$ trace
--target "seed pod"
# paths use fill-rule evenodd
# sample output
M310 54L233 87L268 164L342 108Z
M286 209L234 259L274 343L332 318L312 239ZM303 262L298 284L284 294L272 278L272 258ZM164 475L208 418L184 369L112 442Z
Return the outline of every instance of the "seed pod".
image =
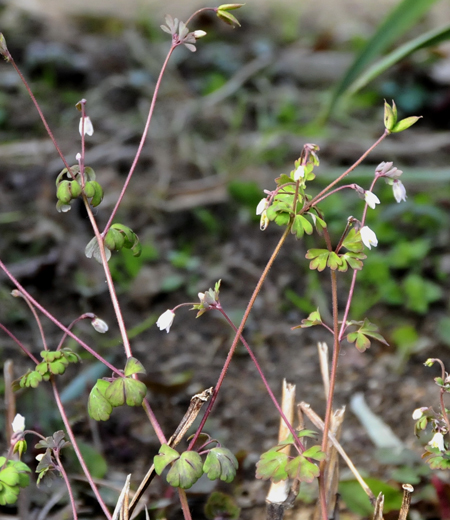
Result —
M105 238L104 242L106 247L111 250L120 250L123 248L125 239L123 235L117 230L112 227L108 232Z
M80 196L82 192L82 189L80 185L77 181L74 180L70 182L70 185L72 198L76 198Z
M89 181L85 183L84 192L87 198L89 198L94 197L95 193L95 186L93 185L93 181Z
M58 200L65 204L69 203L71 201L72 197L70 181L65 180L60 183L57 188L57 196Z
M91 205L94 207L98 206L101 203L103 199L104 194L103 189L100 184L96 181L90 181L90 184L94 186L95 192L95 193L91 200Z

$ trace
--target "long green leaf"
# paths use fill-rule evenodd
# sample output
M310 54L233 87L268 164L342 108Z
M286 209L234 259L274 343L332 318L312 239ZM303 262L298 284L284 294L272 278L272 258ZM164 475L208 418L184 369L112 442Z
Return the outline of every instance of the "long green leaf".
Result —
M347 91L349 95L353 94L368 84L368 83L405 57L420 49L436 45L446 40L450 39L450 24L443 27L429 31L406 43L390 53L373 65L352 84Z
M341 97L358 78L373 60L387 49L396 41L402 37L432 6L438 0L402 0L398 5L393 8L357 57L338 84L333 93L330 101L321 119L326 120L329 116Z

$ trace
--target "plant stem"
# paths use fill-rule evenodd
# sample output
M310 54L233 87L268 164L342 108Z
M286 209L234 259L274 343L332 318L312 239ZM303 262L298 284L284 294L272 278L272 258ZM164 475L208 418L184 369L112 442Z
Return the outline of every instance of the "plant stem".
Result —
M21 343L19 339L14 336L1 322L0 324L0 328L16 343L27 356L31 358L36 365L40 363L39 362L35 356Z
M186 494L185 490L180 488L177 488L183 513L185 520L192 520L192 517L190 512Z
M34 307L28 299L25 294L21 293L21 297L24 299L33 315L35 319L35 321L38 327L41 338L43 345L44 350L48 350L48 346L47 345L46 340L41 321L40 320L35 308Z
M61 323L50 313L31 296L5 266L0 259L0 269L2 269L19 291L25 295L27 299L49 319L69 336L74 339L77 343L100 361L112 371L121 377L123 377L123 373L96 352Z
M306 212L310 208L316 204L318 200L334 186L344 178L350 173L368 156L370 152L384 140L390 133L387 129L386 129L379 139L367 150L361 156L357 161L336 179L333 181L317 195L302 208L302 213Z
M75 452L85 475L95 495L97 500L108 520L111 520L111 515L100 494L87 467L77 443L63 405L61 401L58 389L53 377L52 376L51 382L55 399L56 402L67 432Z
M252 350L242 335L241 334L240 339L247 350L261 378L266 389L278 412L280 416L289 430L292 435L294 440L298 445L303 452L306 449L297 436L297 433L284 413L276 398L271 389L267 380L264 375L260 366ZM237 328L233 323L221 306L217 306L217 310L219 310L235 332L237 332Z
M66 484L72 509L73 515L73 520L77 520L78 516L77 515L77 510L71 486L67 474L63 465L62 464L60 459L58 450L54 450L54 455L58 463L58 469L62 475L63 478Z
M161 82L169 60L173 52L177 45L172 45L166 57L161 69L158 79L156 83L154 92L146 122L139 146L132 164L117 201L113 209L105 228L102 233L102 236L105 236L112 223L113 220L120 205L133 174L142 151L149 129L154 110L155 105Z
M244 315L238 328L229 351L215 388L214 392L198 428L190 444L188 449L192 449L206 422L206 421L210 414L219 391L224 379L234 353L241 336L251 310L271 267L279 253L281 248L290 232L291 226L288 226L284 232L270 258L255 288L245 311Z
M160 443L162 444L166 444L167 440L161 428L147 399L144 399L142 405L147 416L149 420L152 425Z

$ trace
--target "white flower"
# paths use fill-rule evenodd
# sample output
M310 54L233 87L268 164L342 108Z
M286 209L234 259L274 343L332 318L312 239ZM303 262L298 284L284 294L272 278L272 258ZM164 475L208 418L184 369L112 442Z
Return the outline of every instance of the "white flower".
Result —
M373 209L375 209L375 205L378 204L380 204L380 200L379 199L375 194L370 191L366 190L368 191L365 191L364 197L367 204Z
M412 415L413 420L418 420L423 416L423 412L421 408L417 408L419 409L415 409Z
M197 39L204 37L207 33L205 31L201 30L197 30L193 32L194 37Z
M446 450L445 449L444 442L444 437L442 433L438 432L436 432L431 440L428 444L432 447L434 448L438 448L441 452Z
M175 314L172 310L166 310L158 319L156 323L156 324L161 331L166 330L168 334L169 332L174 320Z
M109 328L106 322L97 317L95 317L91 322L91 324L96 331L100 333L106 333L109 329Z
M406 201L407 196L406 195L406 190L402 182L398 180L394 180L392 187L394 196L397 202L398 203L399 203L403 200L404 201Z
M256 211L256 215L260 215L266 210L268 206L268 202L266 198L262 198L264 199L261 199L257 206Z
M76 161L79 162L80 162L81 158L81 154L79 153L77 153L76 156Z
M93 125L89 117L84 117L84 133L86 135L92 136L94 132ZM81 136L82 134L83 120L83 118L80 118L79 128L79 132Z
M376 235L368 226L364 226L360 231L361 238L364 245L370 249L371 249L371 246L377 246L378 242Z
M294 174L294 181L297 181L305 176L305 170L304 166L300 165L297 169Z
M16 414L16 415L12 423L12 428L14 433L23 432L25 429L25 418L20 414Z

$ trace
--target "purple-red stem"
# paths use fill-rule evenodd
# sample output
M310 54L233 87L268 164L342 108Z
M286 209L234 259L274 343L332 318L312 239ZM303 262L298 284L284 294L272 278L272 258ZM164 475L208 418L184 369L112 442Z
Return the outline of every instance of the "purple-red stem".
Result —
M59 450L54 450L54 455L57 461L58 465L58 469L62 476L66 484L72 509L73 515L73 520L77 520L78 516L77 515L77 510L71 486L66 472L64 467L61 462L59 455Z
M56 402L68 435L81 466L98 502L106 516L108 520L111 520L111 515L103 500L87 467L77 443L61 400L55 381L52 376L51 380L54 396Z
M33 362L37 365L40 362L34 356L22 343L16 336L12 333L1 323L0 324L0 328L16 343L27 356L31 358Z
M267 264L255 288L245 311L244 315L238 328L229 351L215 388L214 392L198 428L190 444L188 449L192 449L192 448L201 432L212 409L225 376L231 362L232 357L242 334L244 327L257 296L276 258L290 231L290 226L288 226L280 239Z

